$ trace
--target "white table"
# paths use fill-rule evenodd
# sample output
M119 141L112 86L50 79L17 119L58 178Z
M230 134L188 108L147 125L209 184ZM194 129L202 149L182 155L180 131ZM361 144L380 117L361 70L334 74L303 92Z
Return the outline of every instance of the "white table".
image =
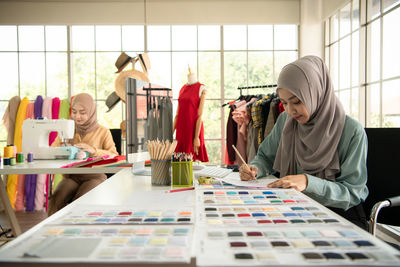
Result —
M19 163L14 166L1 166L0 171L1 176L5 175L18 174L78 174L101 173L116 173L122 169L118 167L108 167L86 168L61 168L62 166L78 161L76 160L36 160L31 163L23 162L25 163ZM0 177L0 198L10 224L14 236L18 236L21 234L21 230L15 215L8 198L5 185L2 177Z

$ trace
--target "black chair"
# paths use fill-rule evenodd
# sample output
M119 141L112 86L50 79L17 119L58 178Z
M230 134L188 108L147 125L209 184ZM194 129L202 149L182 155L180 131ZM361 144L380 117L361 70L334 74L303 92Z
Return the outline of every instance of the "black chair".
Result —
M114 142L117 150L118 154L121 155L121 143L122 139L121 134L122 134L121 129L110 129L113 139Z
M396 205L396 197L400 195L400 173L398 167L400 164L400 128L365 128L368 139L368 154L367 159L368 179L367 184L369 191L369 195L364 204L364 208L367 215L371 213L375 204L378 204L375 209L380 205L382 207L393 206L388 209L377 210L379 213L379 223L400 226L400 207ZM387 202L383 202L389 198L393 198Z

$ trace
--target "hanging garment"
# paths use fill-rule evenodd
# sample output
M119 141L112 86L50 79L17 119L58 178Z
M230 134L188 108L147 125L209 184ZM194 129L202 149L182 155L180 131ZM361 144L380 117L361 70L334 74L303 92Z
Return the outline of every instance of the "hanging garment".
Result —
M15 144L17 148L17 152L21 152L22 150L22 124L26 117L26 110L29 103L29 101L27 97L24 97L19 106L15 123L14 138L14 146Z
M7 178L7 193L10 203L13 208L15 208L16 197L17 195L17 191L18 175L12 174L14 175L8 175Z
M232 113L235 109L234 105L230 105L230 109L227 121L227 126L226 133L227 139L226 137L228 159L230 163L233 164L236 158L236 153L232 146L232 145L236 145L237 139L237 124L232 118Z
M264 133L264 140L267 137L272 130L275 122L273 113L274 113L276 103L273 101L271 101L270 105L270 109L268 113L268 115L266 121Z
M52 99L52 119L59 119L60 103L60 99L57 97L56 97ZM50 132L49 137L49 146L51 146L51 145L54 141L57 136L57 131L53 131L55 132Z
M247 116L246 106L246 102L244 101L240 101L242 102L237 103L237 108L233 111L232 116L233 120L237 123L238 127L237 129L238 133L237 134L237 138L236 147L245 162L247 163L246 142L247 144L247 126L249 122L249 118ZM243 164L242 160L238 157L236 157L235 164L239 166Z
M15 210L18 211L23 211L25 206L25 194L24 190L25 182L25 175L18 175L17 188L17 192L15 204Z
M48 97L44 98L42 106L42 116L43 118L52 119L52 99L51 97Z
M41 211L43 210L45 202L45 190L46 184L45 186L47 175L45 174L38 174L37 176L35 193L34 202L34 210Z
M42 112L43 100L42 96L38 95L34 103L34 118L37 119L41 117L42 117Z
M199 137L200 141L200 145L199 150L197 155L194 153L193 142L197 120L199 116L198 116L200 100L199 93L200 87L203 85L200 83L194 83L196 84L184 85L181 89L179 95L178 101L179 105L176 123L176 138L178 142L175 152L193 153L193 160L199 160L203 162L209 162L208 157L204 141L204 128L203 123L201 123Z
M25 177L25 193L26 207L26 211L33 211L34 209L35 196L36 186L37 175L35 174L27 174Z
M26 114L26 119L34 119L34 102L30 102L27 107Z
M70 104L68 100L69 99L63 99L60 103L59 115L59 119L69 119L70 117Z
M170 98L169 97L165 97L161 103L161 107L162 111L161 115L162 133L162 140L169 140L171 143L173 140L172 129L173 125L172 118L172 103Z
M19 96L14 96L9 100L7 108L2 118L3 122L8 134L7 139L7 145L14 144L14 137L15 125L17 114L21 100Z

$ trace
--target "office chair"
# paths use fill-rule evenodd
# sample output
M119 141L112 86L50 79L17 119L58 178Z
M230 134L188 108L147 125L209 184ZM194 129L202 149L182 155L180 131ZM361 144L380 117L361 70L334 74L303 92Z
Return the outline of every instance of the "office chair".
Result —
M110 129L112 136L114 142L117 150L118 154L121 155L121 150L122 152L121 145L122 138L121 133L122 135L121 129Z
M369 223L370 233L374 234L379 212L379 222L382 223L396 226L400 226L400 170L398 169L400 148L400 128L365 128L368 139L368 150L367 163L368 179L367 184L369 191L369 195L364 204L365 214L371 214ZM380 209L384 207L392 207L389 209Z

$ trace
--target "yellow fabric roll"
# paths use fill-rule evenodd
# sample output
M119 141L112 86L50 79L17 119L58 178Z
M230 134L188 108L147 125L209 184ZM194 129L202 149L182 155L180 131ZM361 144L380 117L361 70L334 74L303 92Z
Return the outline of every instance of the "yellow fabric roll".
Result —
M61 181L63 179L63 175L61 174L55 174L53 179L53 183L52 192L53 194L58 185Z
M15 208L15 204L17 191L17 187L18 175L8 175L7 184L7 192L11 206L13 207L11 208Z
M26 117L26 110L29 103L29 99L26 97L24 97L19 106L18 110L15 124L14 139L14 145L17 146L17 152L22 152L22 124Z

